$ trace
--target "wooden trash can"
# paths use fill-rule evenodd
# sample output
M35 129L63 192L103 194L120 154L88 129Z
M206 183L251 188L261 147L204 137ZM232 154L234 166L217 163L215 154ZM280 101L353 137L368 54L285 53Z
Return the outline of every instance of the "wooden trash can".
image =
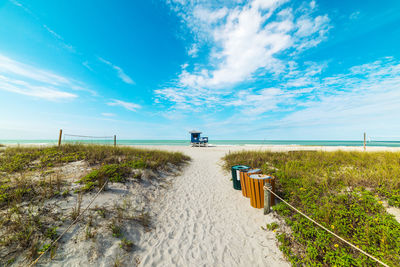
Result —
M272 189L274 192L275 183L274 178L270 176L263 174L254 174L249 176L249 182L251 194L250 195L250 203L252 207L257 208L259 209L264 208L264 190L263 188L265 183L271 183L273 189ZM275 205L275 200L271 195L271 205Z
M241 170L240 173L240 179L242 191L243 196L249 198L250 198L251 192L250 190L249 175L257 174L261 174L261 169L251 169L247 170Z

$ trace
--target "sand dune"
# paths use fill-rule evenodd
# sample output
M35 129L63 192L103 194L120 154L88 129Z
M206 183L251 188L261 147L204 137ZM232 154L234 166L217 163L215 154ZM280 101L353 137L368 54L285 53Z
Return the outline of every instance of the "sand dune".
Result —
M111 189L100 195L96 203L110 205L115 202L120 203L131 199L133 203L142 204L152 219L152 231L147 231L134 223L126 225L126 236L135 243L135 251L124 254L119 247L120 241L106 233L106 224L100 227L95 242L88 240L79 240L84 237L85 225L77 226L79 233L73 232L67 242L62 244L54 261L42 264L52 266L111 266L122 253L125 265L134 266L139 262L139 266L289 266L278 246L274 232L261 229L268 223L279 222L273 213L264 216L262 210L252 208L248 199L243 197L241 192L233 189L230 173L223 170L221 159L226 153L243 150L264 150L279 151L302 150L362 150L361 147L261 146L222 146L195 148L184 146L142 146L148 148L183 152L193 159L183 170L181 174L175 177L163 177L160 181L166 180L164 185L156 183L147 187L113 184ZM387 150L394 151L400 148L370 147L369 151ZM141 193L145 193L147 201L140 199ZM115 194L121 190L122 194Z
M289 266L283 257L276 244L274 233L262 230L261 226L276 220L272 215L264 216L261 210L254 209L249 204L249 200L243 197L240 191L233 190L229 173L224 172L220 165L220 158L224 156L226 149L218 148L184 148L170 147L169 150L182 150L193 159L190 165L186 168L181 176L177 177L172 187L163 198L159 200L154 211L156 219L155 224L156 228L142 237L138 245L143 252L141 256L141 266Z

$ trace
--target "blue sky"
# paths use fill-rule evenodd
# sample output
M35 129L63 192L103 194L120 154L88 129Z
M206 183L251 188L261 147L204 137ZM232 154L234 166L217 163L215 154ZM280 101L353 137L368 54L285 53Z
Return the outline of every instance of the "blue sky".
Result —
M122 139L188 139L188 129L200 129L212 139L340 139L360 140L364 131L372 136L400 136L400 2L395 0L372 1L316 1L263 0L243 1L186 1L182 0L152 1L53 1L1 0L0 6L0 139L55 139L61 127L66 133L89 135L116 135Z

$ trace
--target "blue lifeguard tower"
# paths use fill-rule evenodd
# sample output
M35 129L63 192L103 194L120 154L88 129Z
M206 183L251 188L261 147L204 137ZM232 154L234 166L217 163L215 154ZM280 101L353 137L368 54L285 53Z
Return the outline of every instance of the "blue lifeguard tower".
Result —
M208 137L201 137L202 132L194 130L193 130L189 132L191 135L191 145L194 146L207 146L208 144Z

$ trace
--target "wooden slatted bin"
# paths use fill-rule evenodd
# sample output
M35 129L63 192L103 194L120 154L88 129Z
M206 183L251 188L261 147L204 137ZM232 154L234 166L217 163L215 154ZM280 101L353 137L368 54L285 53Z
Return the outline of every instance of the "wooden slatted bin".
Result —
M259 169L249 169L247 170L241 170L240 173L240 179L242 191L243 196L249 198L250 198L251 192L250 188L249 175L257 174L261 174L261 170Z
M263 174L254 174L249 176L249 182L251 194L250 197L250 203L252 207L257 208L259 209L264 208L264 190L263 188L265 183L271 183L273 189L272 189L274 192L275 183L274 178L271 176ZM275 205L275 200L271 195L271 205Z

